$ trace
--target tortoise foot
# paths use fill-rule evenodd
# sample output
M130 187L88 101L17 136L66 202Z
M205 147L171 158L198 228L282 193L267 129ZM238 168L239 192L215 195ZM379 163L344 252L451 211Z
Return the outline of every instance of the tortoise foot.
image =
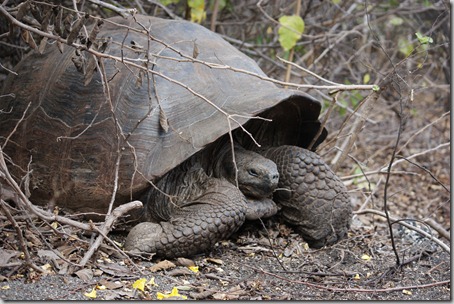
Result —
M279 211L279 207L276 204L272 199L260 199L254 200L256 199L247 198L248 202L247 204L246 217L247 220L256 220L260 218L268 218L274 215Z
M159 224L148 222L142 222L133 227L129 233L125 241L124 247L128 252L136 253L147 252L147 253L155 251L154 249L158 247L159 245L163 230L162 226Z
M125 249L134 252L154 253L158 256L167 258L186 257L205 252L210 250L216 242L226 239L244 223L246 216L246 200L244 196L235 186L224 180L212 178L207 181L206 191L200 195L182 204L174 209L168 221L162 221L158 223L148 222L143 222L137 225L130 231L125 243Z
M263 152L264 156L269 158L277 164L280 176L279 185L279 190L275 192L274 200L283 207L280 214L286 222L292 225L305 239L311 247L318 248L335 243L345 237L350 226L352 214L352 208L346 187L340 179L316 153L296 146L282 146L274 148L270 148Z

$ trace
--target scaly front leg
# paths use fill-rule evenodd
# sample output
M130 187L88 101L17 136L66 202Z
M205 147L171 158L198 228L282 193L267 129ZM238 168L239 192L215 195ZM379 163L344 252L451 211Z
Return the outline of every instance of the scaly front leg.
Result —
M189 201L183 202L174 208L170 214L170 218L166 221L152 222L148 221L140 223L131 229L125 241L125 249L133 253L147 252L154 253L158 256L167 258L186 257L209 251L216 242L227 239L233 233L243 224L246 218L246 198L238 189L226 180L214 178L210 178L203 185L206 191L199 196Z
M280 177L278 188L273 198L282 208L280 213L284 220L295 227L297 231L301 234L311 247L318 248L326 245L330 245L345 237L350 226L352 214L352 207L345 185L321 159L317 154L308 150L294 146L281 146L264 150L260 153L277 164Z

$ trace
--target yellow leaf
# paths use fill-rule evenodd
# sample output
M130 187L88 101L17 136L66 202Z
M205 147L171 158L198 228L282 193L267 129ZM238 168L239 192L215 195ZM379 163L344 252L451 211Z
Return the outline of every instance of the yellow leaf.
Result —
M363 76L363 83L365 84L369 83L370 79L370 75L371 74L367 73Z
M44 270L48 270L52 269L52 266L48 263L46 264L41 266L42 269Z
M10 289L10 286L8 285L4 285L6 286L2 286L1 289L4 290Z
M137 280L133 283L132 287L135 289L138 289L142 291L144 291L146 280L146 278L141 278Z
M402 290L402 293L408 295L412 295L412 292L408 290L404 290L406 289Z
M51 225L52 228L57 229L58 227L58 223L57 222L53 222Z
M367 260L366 261L371 259L371 257L369 255L365 254L361 256L362 261L363 260Z
M94 287L90 293L84 293L85 296L89 298L94 298L92 299L96 298L97 294L96 296L96 287Z
M266 31L266 34L270 35L273 34L273 30L271 26L269 26Z
M182 299L187 299L187 296L181 295L178 293L178 289L175 287L171 290L173 291L169 294L165 294L158 292L157 295L157 299L161 300L167 298L176 297L180 297Z
M157 282L156 284L155 281L155 277L152 277L147 284L148 285L154 286L158 286Z
M195 273L199 272L198 266L189 266L188 268Z
M356 280L360 280L360 275L359 274L355 274L354 279Z
M160 300L164 299L164 298L168 297L168 296L159 292L157 292L157 299Z
M106 286L102 285L97 285L96 288L100 290L105 290L106 288Z
M194 22L200 23L204 20L206 19L205 2L204 0L188 0L188 5L190 8L191 21Z

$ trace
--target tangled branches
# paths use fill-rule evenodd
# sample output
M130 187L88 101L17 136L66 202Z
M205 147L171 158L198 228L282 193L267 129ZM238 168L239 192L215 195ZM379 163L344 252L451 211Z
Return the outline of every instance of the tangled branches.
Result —
M324 107L321 121L332 133L318 151L330 160L332 168L341 173L354 198L355 218L360 224L353 228L372 227L391 233L390 242L394 243L393 230L405 219L427 222L431 228L439 232L439 239L432 235L442 244L450 229L449 120L449 81L450 59L448 54L449 4L445 1L437 1L429 6L415 3L395 4L390 1L367 2L350 0L338 5L321 1L233 1L231 7L220 7L217 0L213 9L205 8L209 18L204 23L258 62L268 77L226 65L216 64L198 59L195 45L193 54L181 54L177 59L155 54L155 59L179 60L250 75L275 84L309 92L323 101ZM103 72L102 62L107 59L140 70L149 77L161 77L182 87L210 104L209 99L186 85L153 70L151 57L141 62L105 53L106 44L96 41L96 28L90 32L85 27L89 18L102 22L109 16L140 13L175 18L187 17L187 9L177 3L166 7L158 1L136 1L133 8L128 7L127 2L88 1L78 4L74 1L63 1L60 6L54 2L28 1L17 4L6 1L0 7L1 21L0 25L2 81L21 57L32 49L42 53L48 44L55 43L61 48L72 47L82 56L80 68L85 71L86 82L90 82L95 72ZM5 227L18 236L16 250L24 253L26 266L38 271L42 269L35 264L29 250L33 234L22 232L32 227L41 243L46 242L51 233L72 242L77 242L86 250L82 259L71 259L70 255L60 257L76 268L85 266L105 239L120 253L119 247L106 236L126 209L138 207L141 203L133 202L118 209L112 208L101 224L87 223L41 209L28 200L27 187L20 187L8 172L6 156L2 151L0 160L1 207ZM280 48L278 38L279 16L299 12L306 25L304 33L290 54ZM225 112L227 120L236 127L244 117ZM75 236L84 233L98 235L94 244ZM393 248L397 264L405 264L398 244ZM167 49L173 49L172 45L153 37ZM431 38L434 43L426 43L418 37ZM164 111L161 126L167 126ZM385 225L381 220L383 214L388 219ZM119 136L128 137L119 130ZM139 31L148 32L146 26Z

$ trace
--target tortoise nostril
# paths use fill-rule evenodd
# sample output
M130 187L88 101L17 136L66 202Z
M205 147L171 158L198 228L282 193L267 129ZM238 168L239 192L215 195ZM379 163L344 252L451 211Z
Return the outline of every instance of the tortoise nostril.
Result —
M277 180L279 179L279 174L277 173L271 176L271 180L274 180L272 181Z

